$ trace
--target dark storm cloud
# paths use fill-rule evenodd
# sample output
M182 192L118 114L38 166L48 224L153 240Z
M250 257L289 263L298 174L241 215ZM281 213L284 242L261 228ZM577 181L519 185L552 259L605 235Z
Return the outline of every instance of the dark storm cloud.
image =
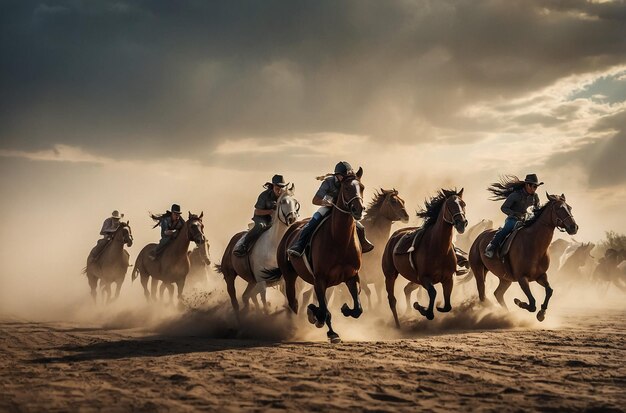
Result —
M78 145L97 153L136 157L161 156L205 157L222 139L243 136L272 137L304 133L333 132L374 136L378 140L412 141L433 139L422 131L429 126L464 128L464 123L452 118L469 103L498 96L509 98L547 85L564 76L605 68L625 60L626 4L622 2L597 4L580 1L399 1L394 3L373 1L320 1L206 2L65 0L55 2L15 0L0 4L0 87L3 95L0 104L0 148L34 150L57 144Z
M589 186L597 188L626 184L626 111L619 114L604 118L593 127L589 132L616 132L612 137L589 141L574 151L568 151L553 155L546 164L553 167L558 167L566 165L577 165L585 169L589 178Z

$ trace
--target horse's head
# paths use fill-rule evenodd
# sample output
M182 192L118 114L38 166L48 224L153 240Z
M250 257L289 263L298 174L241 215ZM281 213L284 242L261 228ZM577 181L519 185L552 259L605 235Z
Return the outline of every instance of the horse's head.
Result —
M564 230L570 235L576 234L579 228L572 214L572 208L567 203L564 194L559 195L551 195L546 192L547 198L548 198L551 210L551 219L554 226L562 230Z
M131 247L133 243L133 240L132 231L128 221L126 222L120 222L119 225L118 229L116 231L116 235L121 234L119 235L123 241L123 243L127 245L127 247Z
M398 196L398 191L395 189L391 190L382 190L382 195L384 196L384 200L382 205L380 209L380 212L383 216L391 221L401 221L406 224L409 220L409 216L406 210L405 205L405 201Z
M188 215L188 219L187 223L188 227L189 240L195 242L197 245L202 244L206 241L206 239L203 232L204 226L202 222L203 212L198 216L189 212Z
M355 220L359 220L363 217L364 207L363 194L364 186L361 182L361 178L363 174L363 170L361 166L355 174L351 174L345 177L341 182L341 186L339 198L339 209L351 215Z
M465 216L465 209L466 203L462 198L464 190L463 187L459 192L455 192L445 199L443 217L444 221L454 226L458 233L463 234L468 224L468 222Z
M293 183L284 189L277 201L277 206L275 216L278 220L287 226L289 226L296 222L299 217L300 204L294 196L295 190L295 186Z

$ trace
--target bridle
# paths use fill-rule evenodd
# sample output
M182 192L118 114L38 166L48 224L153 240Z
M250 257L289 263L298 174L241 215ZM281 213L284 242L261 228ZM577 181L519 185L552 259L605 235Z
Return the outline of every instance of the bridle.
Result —
M277 211L278 218L280 222L287 226L289 226L288 219L290 216L295 216L297 220L298 216L299 218L300 203L294 198L295 204L296 202L296 207L295 211L291 211L288 213L286 215L281 206L282 202L278 207L278 213Z
M556 217L555 222L556 220L556 228L561 232L566 232L567 230L564 226L566 221L569 219L573 222L571 223L575 225L575 223L572 214L571 215L565 206L564 202L556 211L554 206L552 207L552 211L555 215ZM563 219L559 217L558 209L562 208L567 211L567 215L568 216Z
M363 203L363 198L358 194L347 201L345 201L343 188L340 192L340 194L341 200L343 204L348 210L346 210L338 206L336 203L330 202L332 206L341 212L345 214L353 215L352 214L352 213L349 209L350 208L352 201L353 203L356 199L360 199Z
M451 212L447 204L447 200L445 201L444 202L444 211L443 218L444 222L449 223L447 224L455 225L455 221L454 220L457 215L461 215L464 221L466 221L464 215L462 211L462 209L458 212L454 214ZM448 215L452 213L452 216L450 220L446 218L447 213Z

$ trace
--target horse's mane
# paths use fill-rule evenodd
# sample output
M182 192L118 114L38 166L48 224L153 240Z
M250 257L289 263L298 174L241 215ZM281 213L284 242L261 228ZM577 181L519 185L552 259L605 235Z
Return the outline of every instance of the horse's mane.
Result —
M377 190L371 202L368 204L366 213L364 219L372 219L378 215L383 204L388 195L397 196L399 192L395 189L389 190L382 189L381 187L380 192Z
M506 199L509 195L515 191L524 187L524 182L520 180L517 176L513 175L505 175L501 176L499 182L493 183L486 189L493 194L489 199L495 201Z
M417 216L425 220L423 226L428 226L435 223L440 212L447 198L454 195L459 195L459 193L455 188L454 190L441 188L436 195L425 201L425 205L423 209L422 209L417 212Z
M547 208L547 207L553 203L553 202L562 200L560 196L556 195L552 195L555 197L555 200L550 200L549 198L548 202L539 208L533 211L533 216L529 219L525 221L524 226L530 226L539 220L540 217Z

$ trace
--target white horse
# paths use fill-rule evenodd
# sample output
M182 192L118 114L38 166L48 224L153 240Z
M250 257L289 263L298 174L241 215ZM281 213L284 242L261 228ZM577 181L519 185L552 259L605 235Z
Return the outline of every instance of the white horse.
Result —
M253 300L258 308L256 295L260 294L264 310L267 311L266 291L267 287L277 285L283 277L278 273L270 270L278 268L276 252L278 245L288 228L298 220L300 205L294 195L296 185L292 184L283 190L277 201L277 206L272 216L272 226L261 234L252 247L251 251L245 257L239 257L233 254L233 250L247 232L246 231L235 234L231 239L225 251L220 265L216 265L216 270L224 275L229 295L234 309L238 314L239 308L235 290L235 279L237 275L247 281L248 285L242 296L245 311L248 307L249 300Z

